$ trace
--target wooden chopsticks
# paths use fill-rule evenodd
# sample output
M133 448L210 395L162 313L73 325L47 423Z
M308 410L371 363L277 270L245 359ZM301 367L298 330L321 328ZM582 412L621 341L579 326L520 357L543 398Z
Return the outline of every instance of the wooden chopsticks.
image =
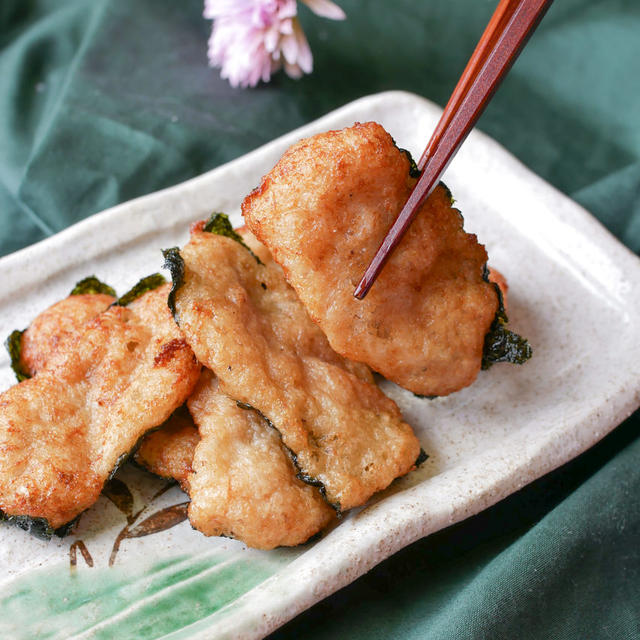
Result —
M364 298L392 252L400 241L420 207L431 193L451 160L475 124L497 88L540 21L553 0L501 0L470 59L445 108L439 122L418 163L422 174L403 208L388 232L354 292L354 296L359 299Z

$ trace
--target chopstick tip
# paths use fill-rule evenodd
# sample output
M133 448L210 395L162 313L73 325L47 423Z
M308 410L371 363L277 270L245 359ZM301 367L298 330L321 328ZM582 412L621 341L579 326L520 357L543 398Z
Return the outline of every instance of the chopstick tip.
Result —
M370 288L371 283L366 282L366 274L361 280L355 289L353 294L356 299L361 300L366 296Z
M381 263L379 257L380 250L369 265L355 289L353 294L356 299L363 300L368 293L375 281L381 269Z

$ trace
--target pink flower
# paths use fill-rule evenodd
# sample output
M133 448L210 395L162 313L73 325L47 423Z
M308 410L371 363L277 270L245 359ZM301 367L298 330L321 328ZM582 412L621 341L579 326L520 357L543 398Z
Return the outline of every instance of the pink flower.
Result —
M221 67L221 76L229 80L230 84L235 87L256 86L260 80L268 82L272 74L282 67L290 77L297 78L312 71L313 59L308 42L297 18L297 0L205 0L204 17L214 20L208 51L210 66ZM341 8L329 0L302 0L315 14L332 19L344 19L345 15Z

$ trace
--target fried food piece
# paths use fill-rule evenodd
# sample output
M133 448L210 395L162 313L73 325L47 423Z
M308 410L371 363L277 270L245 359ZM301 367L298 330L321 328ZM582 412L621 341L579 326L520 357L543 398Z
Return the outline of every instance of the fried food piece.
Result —
M175 479L186 493L190 493L189 476L192 471L192 463L196 447L200 440L198 430L186 408L181 406L159 429L144 436L134 456L135 462L155 474L165 478Z
M482 278L487 254L474 235L464 233L462 216L452 205L451 195L443 185L438 186L421 209L365 299L358 302L352 293L414 186L408 156L396 147L388 133L377 123L365 123L347 129L320 134L294 144L241 205L248 228L268 247L310 314L326 334L332 347L345 357L369 364L374 370L415 393L425 395L446 395L472 383L480 371L485 337L496 315L499 303L494 287Z
M195 392L188 400L189 409L198 427L201 437L193 459L193 472L189 477L191 500L189 507L189 519L192 525L206 535L225 535L241 540L253 548L270 549L279 546L293 546L304 542L328 524L335 516L335 512L323 499L317 489L299 480L291 458L283 446L280 436L256 411L240 408L237 403L219 390L217 378L209 371L204 370Z
M45 519L50 531L70 521L96 501L105 481L146 431L164 422L173 411L184 402L196 383L200 367L167 309L168 284L141 296L127 307L112 306L87 323L71 344L57 350L42 371L0 395L0 509L7 518Z
M95 317L117 299L113 296L100 293L87 293L83 294L73 294L54 304L38 315L21 336L20 368L31 377L45 368L52 354L74 342L81 333L86 322ZM175 479L187 493L188 491L187 475L191 472L191 463L196 444L199 440L198 432L185 406L175 411L161 428L144 436L134 456L136 462L153 473L162 477Z
M419 444L410 427L403 422L397 406L370 382L370 373L360 364L350 363L332 351L324 335L309 318L293 290L286 283L280 268L250 234L241 234L253 253L236 240L204 231L202 225L193 229L190 241L180 252L181 261L173 260L176 316L187 340L199 360L218 376L221 390L227 395L260 411L280 432L285 445L294 453L303 477L309 482L322 484L328 501L344 509L363 504L372 494L386 487L394 479L412 469L420 451Z
M21 338L20 361L21 368L31 376L45 368L52 355L59 349L64 349L73 342L87 321L93 318L103 311L116 299L112 295L99 294L91 294L71 295L53 305L37 316L31 324L23 333Z

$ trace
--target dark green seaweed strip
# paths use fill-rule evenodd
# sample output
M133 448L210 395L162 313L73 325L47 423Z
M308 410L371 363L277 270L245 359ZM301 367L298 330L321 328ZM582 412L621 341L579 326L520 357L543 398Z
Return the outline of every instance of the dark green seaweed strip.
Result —
M409 173L410 177L415 178L420 178L421 172L418 168L416 163L412 156L409 150L399 147L395 140L392 136L392 142L395 147L402 153L406 156L409 161Z
M131 451L122 454L118 457L115 463L113 468L109 474L105 483L111 480L124 463L126 462L131 454ZM132 451L134 451L137 445L136 443ZM138 442L142 439L142 435ZM146 435L146 431L144 435Z
M53 528L45 518L22 515L14 516L8 515L0 510L0 520L17 527L42 540L50 540L54 532Z
M419 178L421 175L421 171L419 170L417 165L411 154L408 150L403 148L397 147L401 153L405 154L408 159L410 164L409 173L410 177L415 178Z
M126 293L115 301L113 304L117 306L126 306L146 293L153 290L166 283L165 277L161 273L156 273L143 278Z
M482 369L486 370L496 363L502 362L506 362L514 364L522 364L532 357L532 349L527 340L519 335L506 328L502 320L495 320L485 338L482 362Z
M79 515L69 522L55 529L50 524L45 518L39 517L33 517L25 515L11 516L6 514L0 510L0 520L12 526L16 526L37 538L47 541L51 539L52 534L62 538L69 533L79 518Z
M259 264L263 265L262 261L259 258L248 246L243 239L233 228L227 215L223 213L214 212L204 226L203 231L212 233L230 238L236 241L249 251Z
M455 199L452 194L451 191L445 183L439 180L438 185L438 186L444 189L450 201L451 205L455 204ZM456 209L457 212L463 220L462 212Z
M418 467L426 461L429 457L429 455L421 448L418 456L415 462L415 466Z
M25 330L18 330L16 329L8 336L5 342L5 346L10 357L11 367L15 374L18 382L20 382L31 377L28 371L23 366L21 360L22 336Z
M318 489L325 502L335 510L338 518L343 517L339 503L333 503L328 499L325 485L318 479L308 474L300 467L297 456L282 440L282 435L273 422L260 411L251 405L240 401L236 401L236 405L242 409L254 411L257 414L266 422L268 426L274 429L280 437L282 445L288 453L296 470L296 477L303 482Z
M77 515L77 516L67 523L62 525L53 531L56 536L62 538L68 535L71 531L78 521L82 513Z
M184 276L185 266L184 261L177 247L173 247L168 249L162 250L162 254L164 258L164 262L163 267L169 270L172 278L172 286L168 298L168 305L176 323L177 317L175 305L175 297L178 290L184 283Z
M496 283L491 283L495 288L499 302L495 317L485 337L481 368L487 371L494 363L505 362L516 364L522 364L532 357L532 349L527 340L521 336L513 332L506 327L508 319L504 306L504 301L501 289ZM483 279L490 283L488 266L484 266Z
M219 212L213 212L208 220L203 227L203 231L231 238L246 247L246 246L242 238L233 228L226 214Z
M115 298L116 296L116 292L113 288L99 280L96 276L89 276L77 282L69 295L98 294L103 294L111 296Z

